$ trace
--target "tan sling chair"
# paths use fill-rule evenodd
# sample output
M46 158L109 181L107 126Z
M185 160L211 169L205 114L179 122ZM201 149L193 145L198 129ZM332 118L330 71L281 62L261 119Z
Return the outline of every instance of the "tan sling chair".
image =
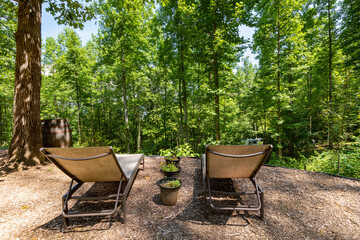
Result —
M272 145L215 145L211 146L206 146L206 152L202 158L202 162L203 180L207 180L208 191L209 195L210 206L215 209L220 210L240 210L247 211L251 210L255 211L260 210L260 217L263 221L264 215L264 206L263 197L264 193L258 184L256 178L256 174L265 161L270 155L272 149ZM255 191L245 192L227 192L211 190L210 179L214 179L235 178L249 178L255 187ZM250 205L214 205L211 193L217 193L227 195L242 195L255 194L257 199L257 205L254 206Z
M111 147L88 147L86 148L41 148L40 152L66 174L72 179L70 185L68 192L62 197L63 205L62 219L65 229L68 225L69 218L74 217L103 216L114 214L117 210L120 197L122 201L124 216L124 223L126 223L126 199L132 185L139 169L140 164L144 166L144 154L119 155L114 153ZM115 182L119 182L117 193L106 196L94 197L72 196L85 182ZM113 209L109 210L92 211L88 212L70 211L68 205L69 199L75 199L81 201L99 201L115 198L115 205ZM124 180L126 185L122 193L121 187ZM73 187L74 181L77 182Z

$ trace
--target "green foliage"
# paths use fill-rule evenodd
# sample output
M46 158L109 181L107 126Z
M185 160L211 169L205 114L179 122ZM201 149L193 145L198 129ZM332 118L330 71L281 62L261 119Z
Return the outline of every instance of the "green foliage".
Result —
M161 162L161 168L163 171L170 172L178 171L179 169L180 168L176 167L174 163L170 163L168 164Z
M159 155L162 156L170 157L174 155L175 154L173 150L171 149L160 149L159 151Z
M174 155L168 156L166 156L165 159L167 161L174 161L172 162L176 161L180 161L179 160L177 156L173 154Z
M47 38L44 46L43 71L45 72L41 92L41 115L43 119L60 118L68 119L73 125L73 137L75 141L79 141L79 145L83 144L82 138L84 138L86 129L82 125L82 121L87 121L82 116L87 114L86 108L92 100L90 88L92 84L90 59L85 48L83 47L79 37L72 28L65 28L58 36L57 40L51 38Z
M176 156L191 157L199 157L199 154L193 152L193 151L190 145L188 144L182 144L184 145L177 146L175 149Z
M177 146L173 149L160 149L159 151L159 155L162 156L171 156L173 155L183 157L197 157L201 156L199 154L194 152L189 144L182 144L184 145Z
M360 37L359 30L360 14L359 16L360 8L360 0L343 0L342 3L342 11L341 11L343 15L342 20L342 29L341 36L342 40L341 43L343 50L347 57L345 61L347 65L351 67L355 67L355 69L360 70Z
M177 180L165 181L166 180L162 181L161 185L167 188L176 188L180 186L181 184L180 180L179 179L175 179Z
M301 158L293 158L285 157L280 160L277 156L273 154L267 163L267 164L292 168L301 169L305 169L311 171L322 172L337 175L349 177L356 178L360 179L360 153L359 149L360 145L358 141L352 144L348 144L344 146L340 150L322 150L321 152L315 151L314 155L307 158L303 155L299 154Z
M76 28L82 29L84 26L84 22L85 22L94 18L94 8L89 4L85 4L91 2L91 0L84 0L85 3L82 4L76 0L45 0L49 4L47 8L46 6L46 11L50 12L54 17L58 24L64 24Z
M338 173L338 167L339 169L339 175L344 176L360 179L360 152L359 150L360 144L356 143L348 146L345 146L339 151L334 150L330 151L325 151L320 153L316 152L315 155L309 158L309 164L307 165L307 169L312 171L323 172L332 174L337 175Z
M10 1L1 1L0 8L0 55L0 146L8 146L10 141L13 127L12 125L13 119L12 114L13 110L12 106L13 102L14 84L15 59L16 49L14 34L16 32L17 24L16 6L14 2Z
M280 160L277 155L273 154L272 154L268 162L266 163L268 164L276 166L280 166L285 167L297 169L304 169L305 164L304 160L307 161L304 159L299 159L287 157L282 157Z
M240 2L228 1L167 1L155 8L151 1L98 1L93 7L97 11L100 29L97 35L84 46L71 28L67 28L55 39L46 39L43 49L43 80L41 96L42 118L68 118L71 125L76 146L112 146L115 152L141 152L149 155L158 154L166 157L171 155L197 157L204 152L206 145L229 144L245 144L248 138L262 138L265 144L274 144L274 153L282 152L282 159L273 153L269 163L289 167L337 173L338 151L328 149L329 139L340 148L340 175L358 176L358 150L347 145L351 138L360 134L359 95L360 79L357 58L356 12L352 2L344 0L340 9L334 1L309 1L297 0L275 1ZM253 50L258 54L259 66L255 66L247 59L240 58L247 42L239 35L238 28L242 23L255 27ZM0 82L2 99L11 99L11 68L2 61L1 68L7 69L4 83ZM7 108L1 110L1 116L9 115L11 103L7 102ZM6 130L10 129L10 118L6 118ZM14 55L5 55L6 61L13 59ZM332 96L331 105L329 101L330 85ZM313 153L321 147L323 152ZM219 130L215 127L218 120ZM330 55L330 37L332 42Z

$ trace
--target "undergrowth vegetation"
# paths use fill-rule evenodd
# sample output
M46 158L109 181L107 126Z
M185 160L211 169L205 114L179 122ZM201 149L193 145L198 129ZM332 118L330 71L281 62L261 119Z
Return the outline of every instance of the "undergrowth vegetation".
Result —
M314 151L314 154L306 158L304 155L299 154L300 158L293 158L285 157L280 160L277 157L277 155L273 154L267 164L292 168L299 169L303 169L311 171L320 172L360 179L360 145L359 141L351 144L347 144L338 148L340 149Z

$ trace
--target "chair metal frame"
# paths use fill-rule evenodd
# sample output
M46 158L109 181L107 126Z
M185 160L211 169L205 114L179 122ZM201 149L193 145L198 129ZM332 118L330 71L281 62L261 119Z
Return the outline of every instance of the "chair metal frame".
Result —
M119 183L118 189L116 194L112 194L105 196L94 197L74 196L72 195L85 183L62 167L54 158L57 158L71 161L75 161L90 160L100 158L112 154L116 161L116 155L113 151L112 147L109 147L109 152L100 155L84 158L68 158L60 156L53 155L46 152L46 148L41 148L40 151L44 156L72 179L70 184L69 189L66 194L62 196L62 219L63 225L66 230L69 224L69 218L79 217L102 216L112 215L116 213L119 204L119 200L122 199L122 203L124 216L123 221L124 225L126 223L127 211L127 207L126 200L137 174L139 170L144 170L145 165L144 162L144 155L142 155L137 164L129 179L126 179L127 181L125 189L121 193L121 187L123 183L123 179L125 176L118 162L115 161L123 175ZM70 211L69 206L69 200L74 199L80 201L99 201L113 199L115 198L114 208L109 210L91 211ZM143 168L139 168L141 164ZM74 185L74 181L77 183Z
M202 163L203 181L206 177L207 188L208 186L209 202L211 207L217 210L229 210L236 211L234 210L251 211L256 211L260 210L260 219L263 220L264 218L264 192L259 185L256 179L256 174L259 170L263 164L268 158L272 150L272 145L268 145L269 147L264 151L251 154L241 155L233 155L221 153L209 150L207 145L206 148L206 152L216 155L232 158L247 158L256 156L264 154L263 158L258 166L252 173L249 179L252 183L254 185L255 191L235 192L229 192L213 190L211 189L210 178L208 172L206 168L206 154L203 155ZM213 198L212 193L216 193L226 195L256 195L257 205L215 205L213 202Z

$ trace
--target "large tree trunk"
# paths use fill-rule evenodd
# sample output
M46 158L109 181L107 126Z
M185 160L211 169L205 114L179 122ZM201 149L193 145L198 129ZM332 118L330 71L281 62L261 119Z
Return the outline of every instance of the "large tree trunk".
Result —
M14 130L9 150L9 159L10 163L9 167L14 168L21 168L43 162L43 158L39 151L42 146L41 124L40 115L40 99L41 77L41 10L42 0L25 0L23 1L18 1L18 27L15 35L16 43L15 83L13 112L14 114Z

